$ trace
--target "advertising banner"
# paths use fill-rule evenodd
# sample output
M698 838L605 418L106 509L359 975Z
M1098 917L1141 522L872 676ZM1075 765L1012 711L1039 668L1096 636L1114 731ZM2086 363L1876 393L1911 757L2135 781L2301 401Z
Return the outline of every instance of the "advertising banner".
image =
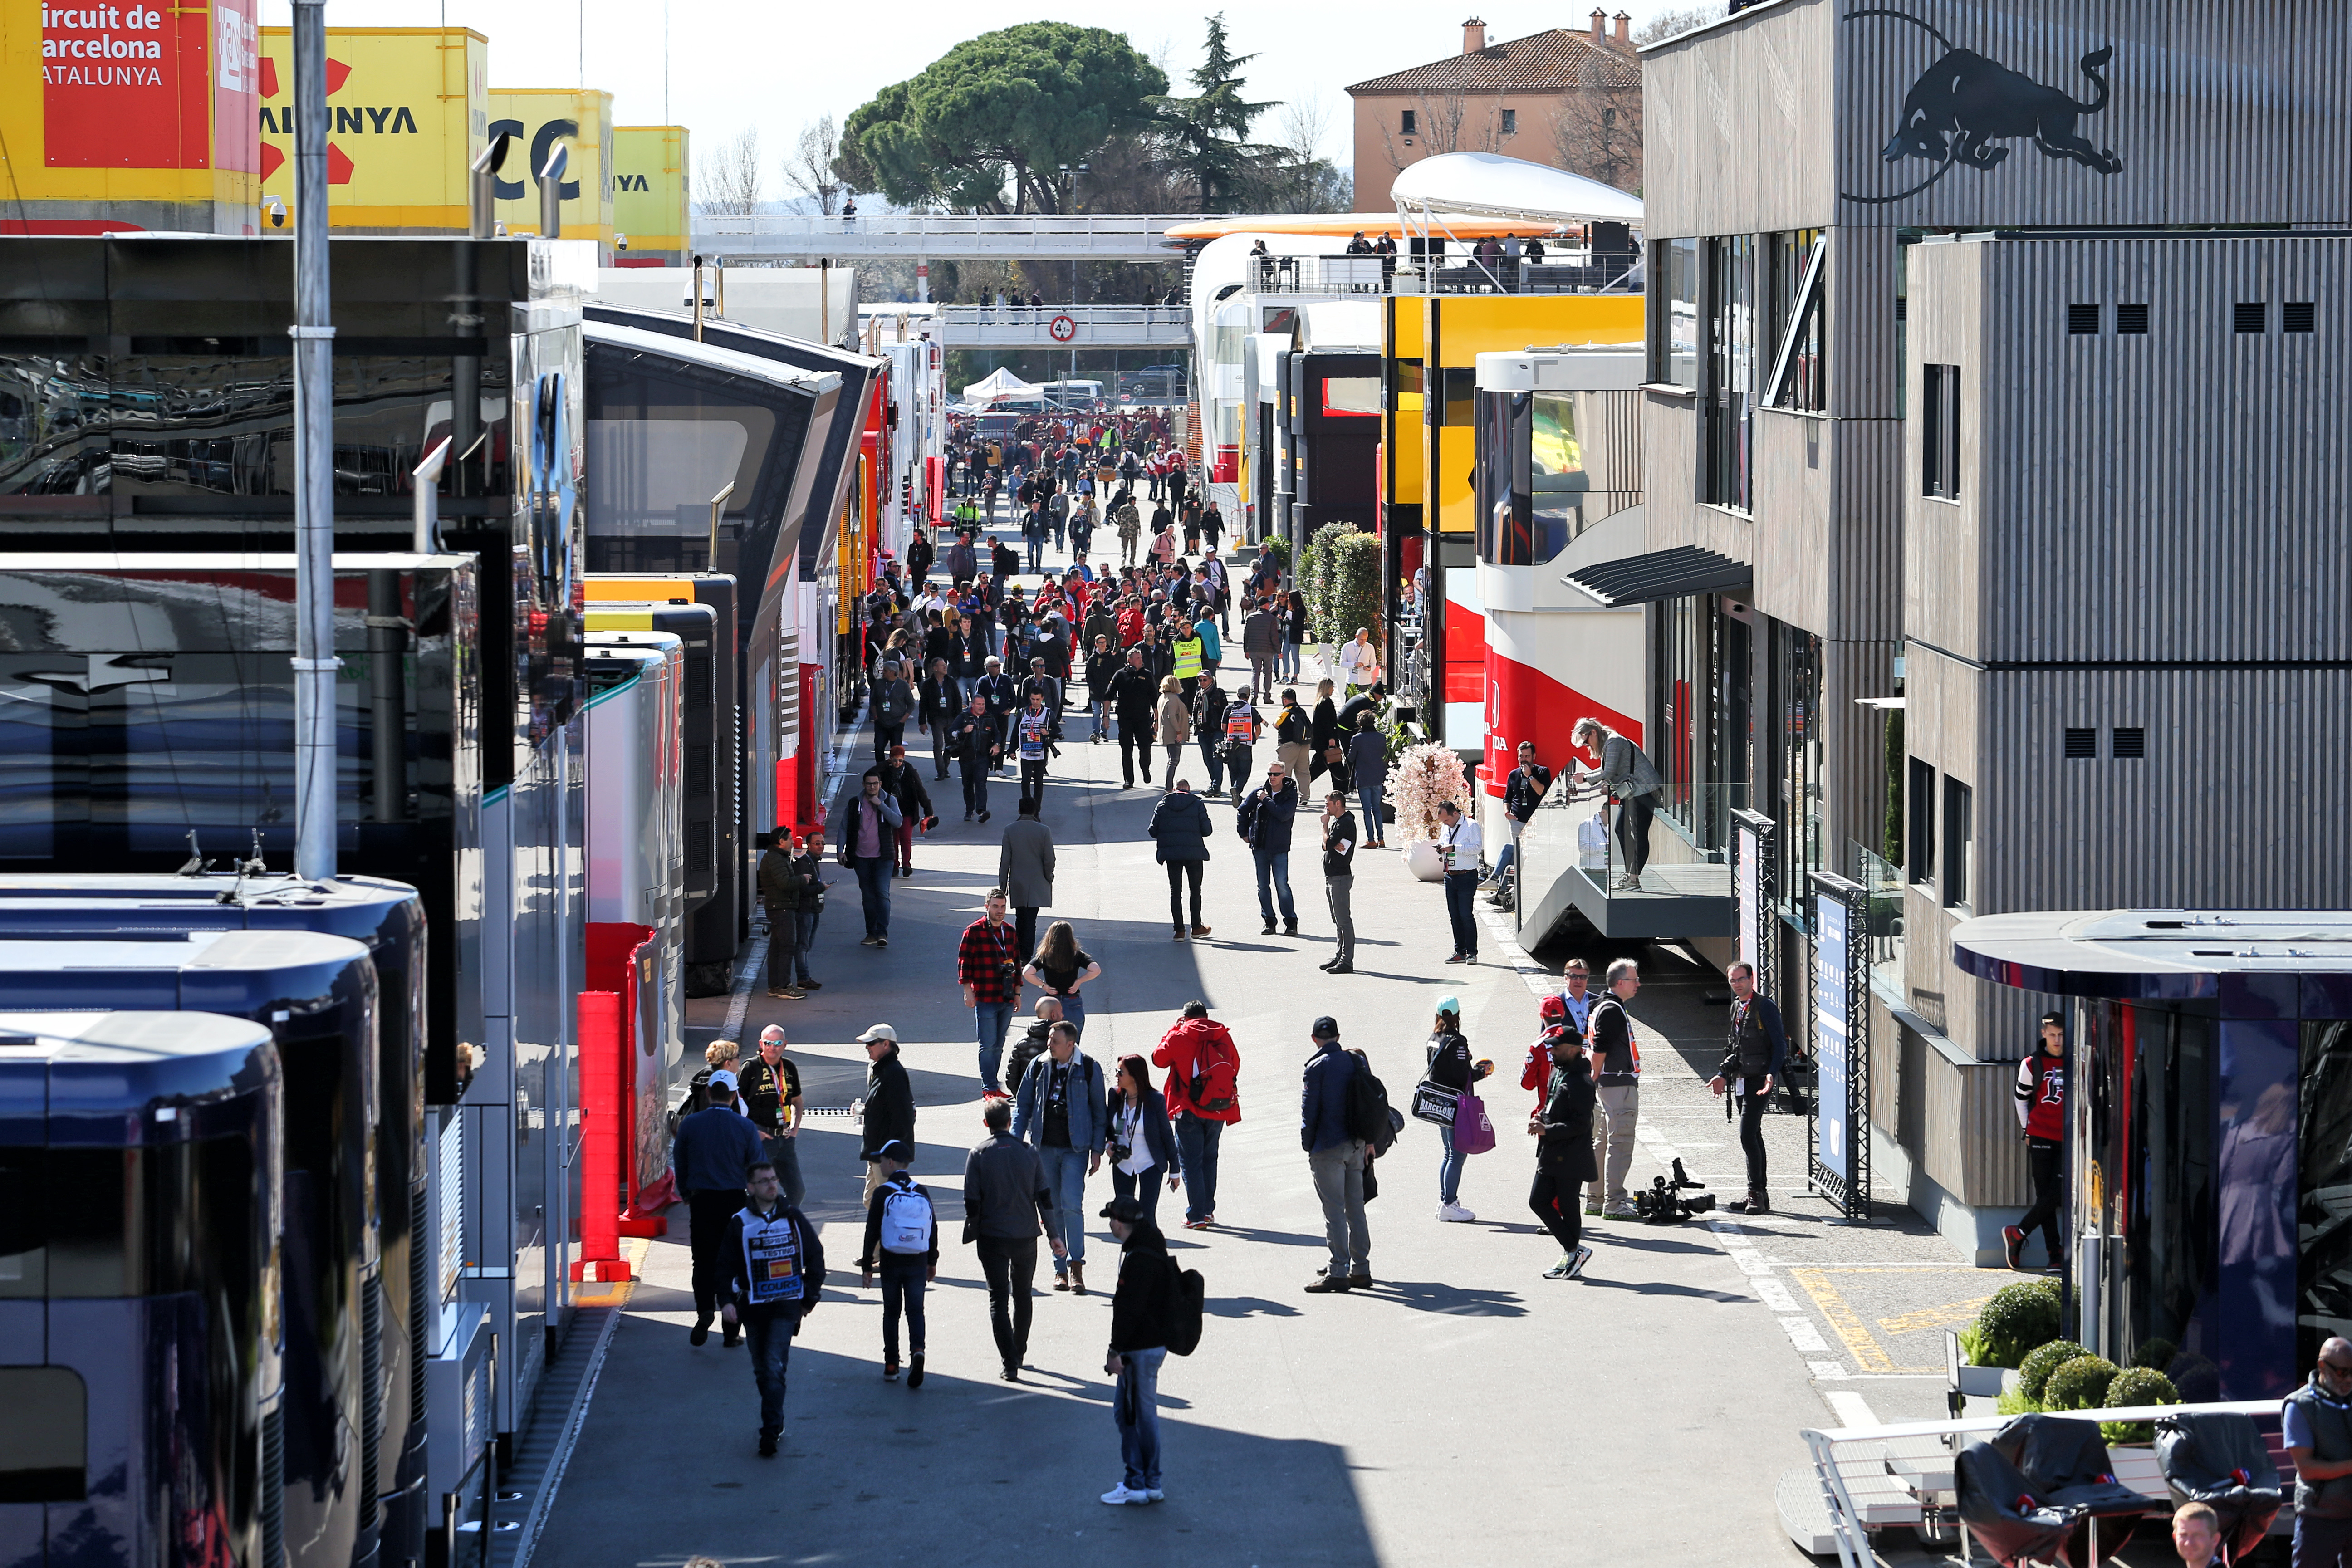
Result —
M559 142L569 147L568 173L561 187L562 237L597 239L601 264L608 264L614 228L614 145L610 93L595 89L492 89L488 96L488 134L509 133L519 140L496 186L496 212L511 235L541 232L539 200L534 176Z
M1815 894L1815 1039L1819 1078L1817 1159L1821 1167L1843 1183L1852 1180L1851 1130L1848 1120L1850 1066L1852 1036L1848 991L1848 908L1843 897L1825 889Z
M615 260L621 266L681 265L688 251L689 132L682 126L618 126L613 132L614 184L613 223L617 236L626 235L628 247Z
M329 172L331 226L346 231L388 234L464 233L470 215L467 169L485 141L488 118L488 40L466 28L330 28L328 34ZM257 128L263 191L293 205L293 106L290 29L273 27L261 30L258 108L247 121Z
M210 160L209 90L210 17L204 10L182 11L170 5L41 5L45 162L53 168L207 167Z

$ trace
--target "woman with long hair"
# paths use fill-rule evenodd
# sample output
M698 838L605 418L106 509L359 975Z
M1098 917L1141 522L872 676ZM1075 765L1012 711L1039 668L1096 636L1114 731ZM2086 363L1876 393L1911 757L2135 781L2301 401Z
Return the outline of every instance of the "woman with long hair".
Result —
M1450 996L1440 1000L1428 1042L1426 1077L1430 1083L1459 1094L1492 1071L1492 1062L1473 1060L1467 1038L1461 1033L1461 1010L1459 1001ZM1452 1125L1439 1124L1443 1153L1439 1171L1440 1202L1436 1216L1440 1221L1469 1222L1475 1215L1459 1204L1460 1182L1466 1155L1456 1151Z
M1079 947L1072 925L1066 921L1055 921L1047 927L1024 975L1024 982L1060 1001L1064 1016L1083 1037L1086 1006L1079 991L1083 984L1101 976L1101 966Z
M1164 1098L1153 1086L1148 1063L1140 1055L1126 1055L1118 1060L1117 1074L1108 1092L1108 1152L1116 1197L1134 1199L1142 1208L1146 1220L1156 1227L1156 1210L1164 1177L1167 1190L1173 1190L1181 1179L1181 1154L1168 1121Z

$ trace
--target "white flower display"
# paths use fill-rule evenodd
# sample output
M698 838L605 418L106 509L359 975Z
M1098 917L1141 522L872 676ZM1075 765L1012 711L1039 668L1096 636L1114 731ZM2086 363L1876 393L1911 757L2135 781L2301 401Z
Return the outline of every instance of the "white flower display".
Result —
M1444 831L1437 807L1449 800L1469 808L1469 786L1460 757L1445 745L1426 742L1407 748L1400 756L1390 778L1389 795L1396 808L1396 826L1406 842L1434 841Z

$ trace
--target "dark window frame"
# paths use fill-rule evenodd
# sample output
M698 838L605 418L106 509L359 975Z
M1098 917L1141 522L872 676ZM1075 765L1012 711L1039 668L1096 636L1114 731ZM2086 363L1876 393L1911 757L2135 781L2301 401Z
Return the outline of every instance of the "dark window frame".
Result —
M1972 791L1967 784L1948 774L1943 778L1939 890L1944 908L1966 910L1973 908L1973 879L1974 865Z

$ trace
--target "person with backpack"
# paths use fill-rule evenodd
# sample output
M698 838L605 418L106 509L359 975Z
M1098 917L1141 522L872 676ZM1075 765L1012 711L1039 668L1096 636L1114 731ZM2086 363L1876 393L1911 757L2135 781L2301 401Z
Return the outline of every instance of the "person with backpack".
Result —
M908 1388L919 1388L925 1377L925 1290L927 1283L936 1279L939 1252L936 1213L929 1192L905 1173L913 1155L909 1144L892 1139L877 1151L876 1163L883 1177L868 1201L863 1247L858 1262L862 1288L872 1288L877 1271L882 1281L884 1379L895 1380L899 1373L898 1319L903 1309L908 1332Z
M1177 1141L1187 1200L1185 1228L1204 1230L1214 1225L1220 1143L1224 1127L1240 1120L1237 1088L1239 1056L1231 1034L1223 1024L1209 1018L1206 1002L1196 999L1186 1004L1179 1021L1167 1031L1151 1055L1152 1065L1168 1069L1165 1091L1166 1110Z
M1107 1118L1108 1090L1098 1064L1079 1050L1077 1032L1065 1020L1051 1026L1047 1056L1033 1064L1016 1090L1013 1134L1034 1145L1055 1207L1048 1233L1056 1242L1055 1290L1085 1296L1085 1181L1098 1172L1108 1132Z
M695 1321L688 1342L697 1348L707 1342L709 1325L725 1305L733 1253L729 1250L729 1218L740 1205L748 1175L755 1164L766 1165L772 1179L774 1173L757 1129L736 1107L736 1075L721 1068L711 1072L707 1088L709 1105L678 1121L670 1152L676 1189L688 1205ZM738 1342L738 1327L730 1321L726 1327L725 1344L730 1348Z
M1427 1047L1426 1082L1458 1097L1492 1070L1491 1063L1473 1061L1468 1042L1460 1031L1460 1002L1450 995L1439 1001ZM1474 1222L1475 1215L1459 1203L1459 1186L1467 1154L1456 1149L1454 1127L1450 1121L1438 1124L1443 1152L1440 1169L1441 1201L1435 1216L1442 1222Z
M1163 1097L1151 1081L1149 1066L1141 1056L1130 1054L1119 1058L1107 1106L1108 1144L1115 1195L1136 1200L1146 1219L1155 1226L1162 1175L1171 1192L1181 1181L1181 1152L1169 1123Z
M1117 1380L1113 1412L1120 1440L1124 1474L1122 1482L1100 1496L1108 1505L1139 1505L1163 1500L1157 1400L1157 1381L1170 1347L1177 1313L1178 1273L1160 1232L1133 1197L1117 1197L1100 1212L1122 1247L1112 1306L1112 1324L1104 1373Z
M1542 1106L1529 1119L1528 1131L1538 1139L1536 1170L1529 1192L1529 1207L1563 1249L1562 1258L1543 1275L1554 1280L1580 1279L1592 1253L1580 1240L1582 1217L1576 1200L1582 1184L1596 1178L1591 1127L1596 1091L1582 1040L1562 1026L1549 1045L1549 1071Z
M821 1239L801 1211L782 1199L776 1170L761 1159L749 1165L741 1190L749 1201L737 1209L720 1231L719 1245L730 1263L729 1298L723 1308L728 1346L745 1337L761 1405L757 1453L773 1458L782 1439L787 1363L793 1337L818 1302L826 1272Z
M1370 1238L1365 1210L1364 1173L1368 1141L1349 1124L1350 1090L1360 1065L1340 1044L1338 1022L1327 1015L1315 1020L1310 1032L1315 1048L1304 1069L1301 1138L1323 1213L1329 1264L1305 1287L1309 1293L1342 1292L1373 1284L1369 1267Z
M908 763L904 742L895 742L887 748L882 760L866 772L882 780L884 793L898 802L901 815L894 837L898 875L903 878L912 876L911 851L918 830L926 831L936 823L931 800L918 770Z

